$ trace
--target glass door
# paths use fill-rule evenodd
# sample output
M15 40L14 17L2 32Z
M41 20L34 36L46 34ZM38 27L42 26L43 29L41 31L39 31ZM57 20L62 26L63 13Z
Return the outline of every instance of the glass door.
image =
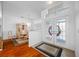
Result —
M46 27L47 31L46 29L47 33L45 31L46 35L47 42L50 42L54 44L63 43L65 43L66 39L65 38L65 28L66 20L64 19L56 19L51 18L47 19L46 23Z

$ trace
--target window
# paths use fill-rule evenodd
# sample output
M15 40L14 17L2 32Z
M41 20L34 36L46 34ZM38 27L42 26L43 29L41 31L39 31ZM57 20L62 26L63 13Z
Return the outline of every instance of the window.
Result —
M57 41L60 42L65 42L65 20L58 20L57 25L58 26L60 27L61 32L59 36L57 36Z

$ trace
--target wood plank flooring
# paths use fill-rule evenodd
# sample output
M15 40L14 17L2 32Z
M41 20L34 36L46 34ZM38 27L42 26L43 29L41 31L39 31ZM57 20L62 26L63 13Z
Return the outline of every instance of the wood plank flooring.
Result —
M32 47L28 47L28 43L16 46L15 47L13 43L10 39L9 41L5 41L4 43L4 47L3 51L0 51L0 57L44 57L46 56L42 54L33 48ZM66 49L64 48L62 52L61 57L75 57L75 55L74 51L72 51L68 49Z
M4 42L4 47L3 51L0 51L0 57L45 57L45 56L36 50L31 47L28 47L28 42L27 44L23 44L18 46L14 46L12 42L13 41L6 41L8 42Z

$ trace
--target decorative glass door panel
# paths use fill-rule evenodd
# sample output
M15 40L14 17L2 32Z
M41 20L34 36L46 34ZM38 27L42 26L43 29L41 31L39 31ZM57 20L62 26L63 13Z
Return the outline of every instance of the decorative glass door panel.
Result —
M57 41L61 42L65 42L65 21L61 22L63 21L61 21L57 23L57 26L61 27L60 28L60 32L61 32L59 36L57 36ZM58 28L58 30L59 30L59 29Z
M63 42L61 43L65 42L65 19L57 20L54 19L52 22L47 23L48 27L47 25L48 30L48 34L52 41L53 40L55 44L56 40L58 42ZM49 39L48 37L47 39Z

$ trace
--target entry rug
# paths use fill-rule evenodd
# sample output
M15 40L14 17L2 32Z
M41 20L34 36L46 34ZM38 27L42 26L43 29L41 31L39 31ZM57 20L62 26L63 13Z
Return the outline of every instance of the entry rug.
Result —
M35 47L35 48L39 50L45 54L51 57L60 57L62 52L62 48L55 46L44 42L39 45Z

